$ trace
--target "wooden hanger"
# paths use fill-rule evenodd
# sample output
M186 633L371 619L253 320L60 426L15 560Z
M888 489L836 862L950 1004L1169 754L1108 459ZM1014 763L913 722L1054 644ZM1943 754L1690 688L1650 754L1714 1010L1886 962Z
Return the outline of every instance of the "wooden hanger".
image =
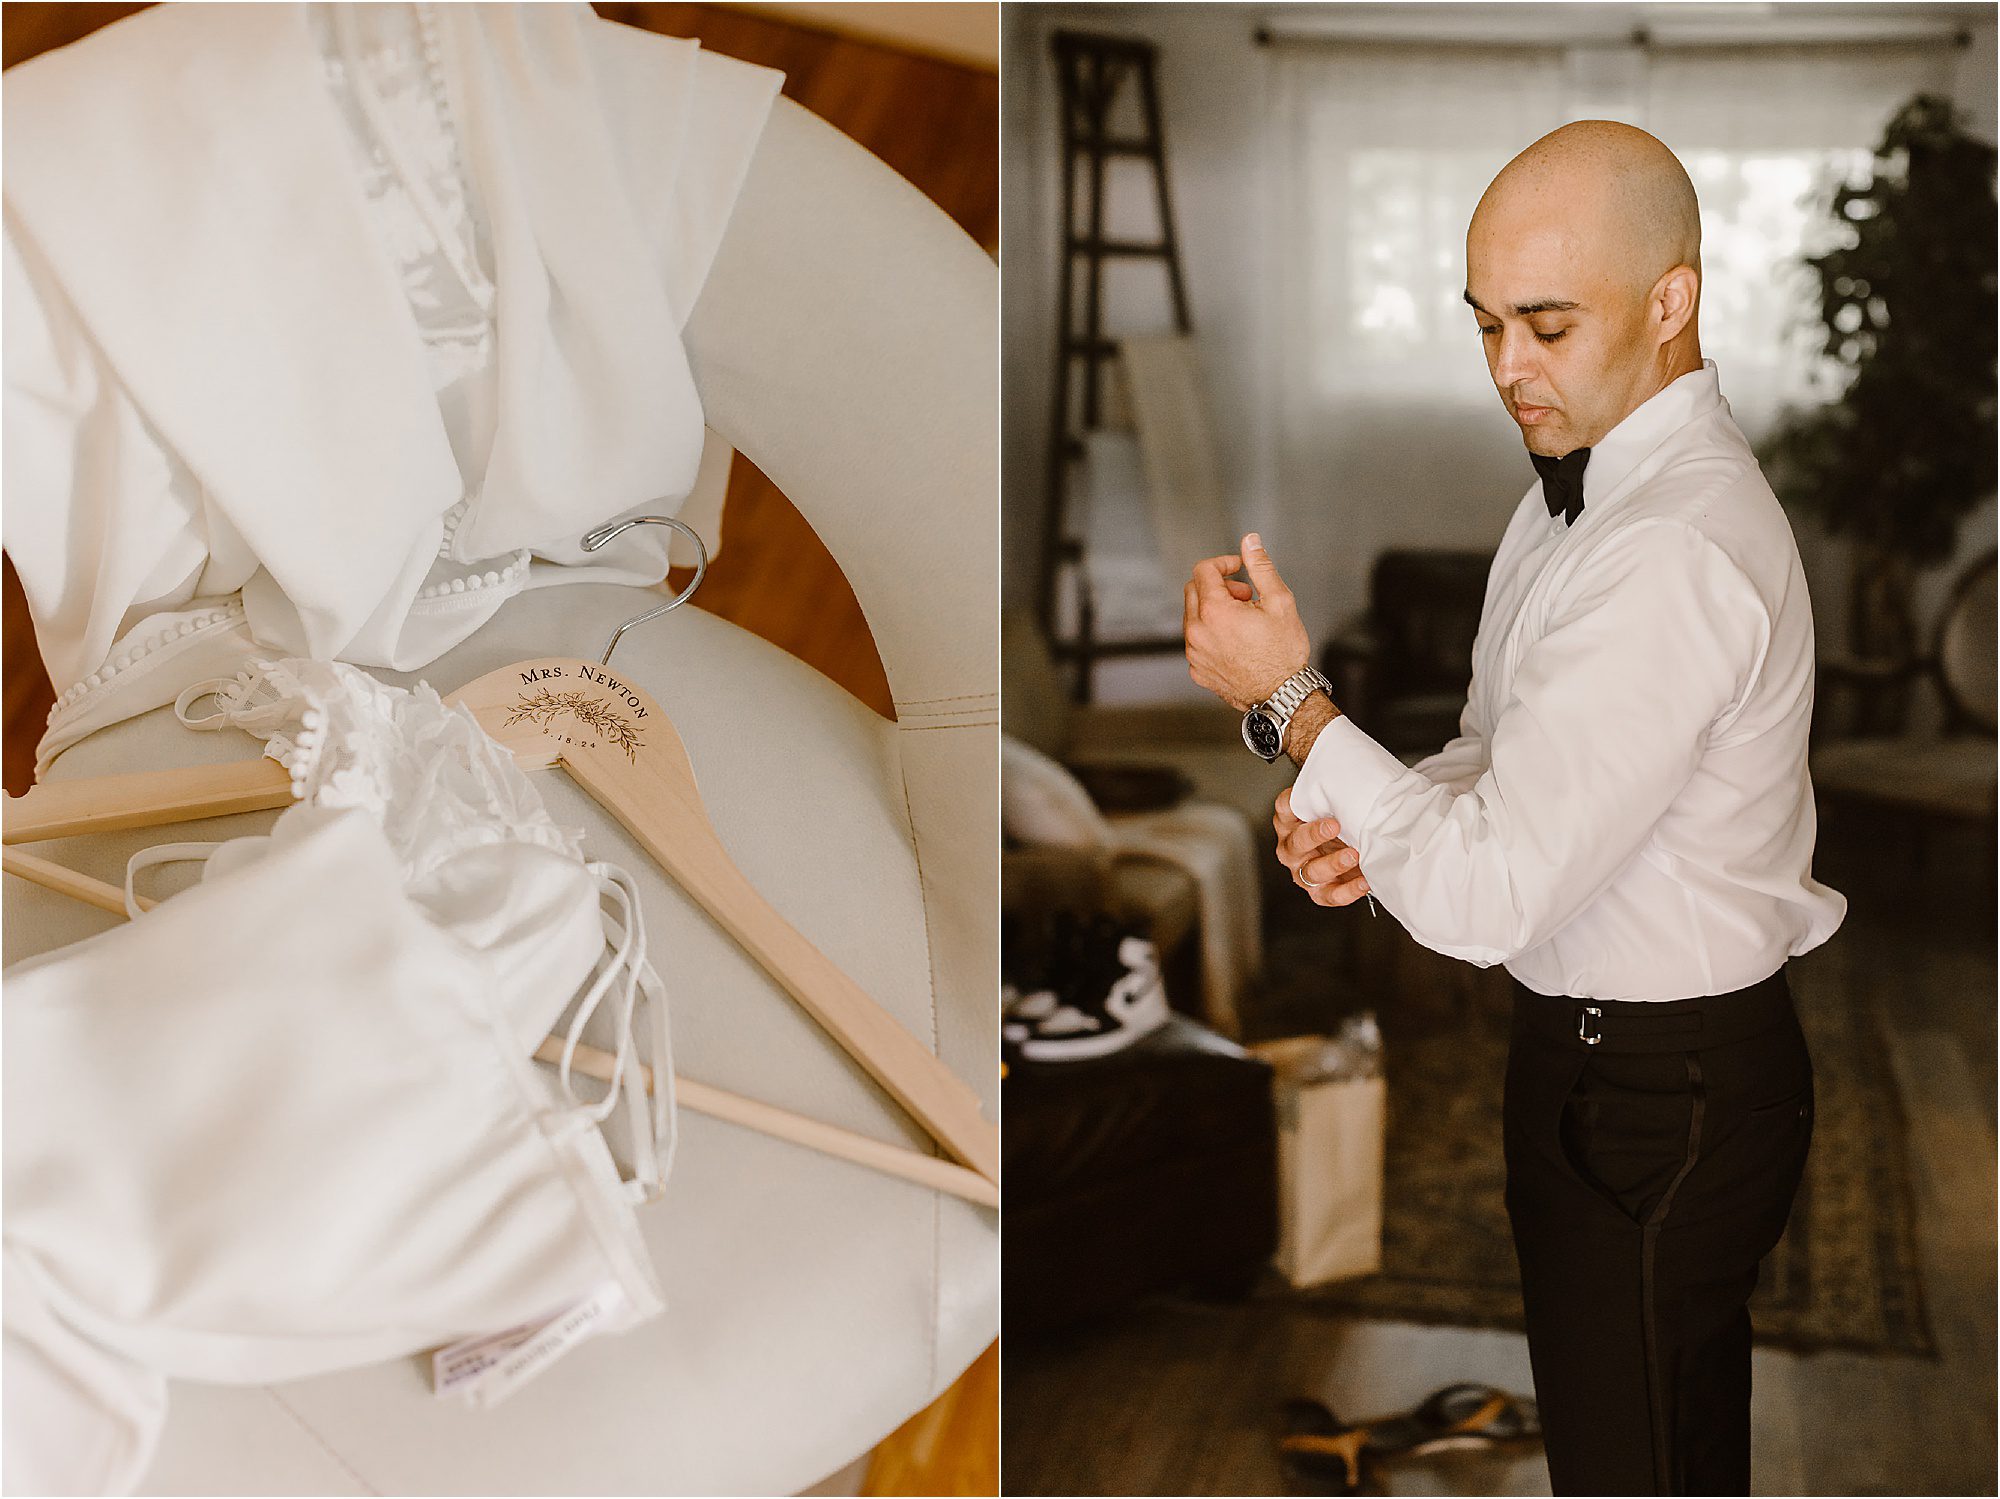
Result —
M998 1186L970 1168L831 1125L677 1075L674 1079L677 1101L685 1107L934 1188L988 1207L998 1207ZM128 915L123 889L10 846L0 851L0 869L123 918ZM572 1070L608 1083L615 1081L613 1054L585 1044L576 1046ZM553 1035L540 1043L533 1055L543 1062L560 1063L564 1040ZM633 1060L649 1093L655 1085L651 1067ZM153 897L136 897L142 911L159 904Z
M563 655L520 662L489 673L445 696L448 704L464 706L525 770L562 767L949 1153L989 1185L999 1181L999 1139L969 1086L779 915L735 866L707 817L684 744L661 706L640 688L608 670L608 658L626 629L682 603L700 583L707 559L703 548L693 581L669 602L618 627L598 664ZM0 841L7 845L286 806L292 801L289 773L272 759L53 782L7 800ZM74 895L83 877L42 860L9 856L7 870ZM593 551L633 524L665 523L701 542L689 527L664 517L643 517L602 527L583 538L584 549ZM936 1165L934 1158L892 1146L880 1148ZM788 1115L825 1131L833 1127Z

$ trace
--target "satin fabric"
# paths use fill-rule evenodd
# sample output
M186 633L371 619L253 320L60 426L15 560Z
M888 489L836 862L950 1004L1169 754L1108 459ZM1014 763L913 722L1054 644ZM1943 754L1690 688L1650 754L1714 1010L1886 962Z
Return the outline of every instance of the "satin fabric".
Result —
M59 1318L32 1286L28 1270L17 1268L11 1251L0 1252L0 1348L4 1348L5 1378L0 1390L8 1439L0 1448L0 1489L11 1495L124 1493L136 1486L156 1445L167 1414L167 1381L162 1375L79 1334Z
M6 544L21 576L59 702L40 761L101 726L169 701L184 682L240 666L252 639L286 654L414 670L466 638L520 589L567 581L657 582L667 559L661 528L637 528L594 556L579 539L599 522L629 513L670 513L695 482L704 422L680 333L706 276L776 90L776 74L596 18L583 4L423 6L464 165L485 218L496 289L495 427L484 462L462 466L453 451L395 265L372 225L301 6L163 5L10 71L5 101ZM425 596L440 550L473 566L471 587Z
M992 1101L992 823L961 805L967 779L993 784L994 608L964 609L992 581L990 554L956 544L993 488L992 262L886 167L795 107L781 107L757 152L758 167L688 324L709 419L808 511L865 600L906 724L886 725L790 658L697 611L682 611L662 637L625 645L627 669L676 714L731 853L789 917ZM741 1130L696 1117L668 1207L645 1214L662 1272L701 1290L665 1317L601 1345L511 1402L505 1420L472 1422L430 1401L406 1366L380 1365L287 1386L281 1403L258 1390L215 1390L181 1404L156 1482L210 1493L279 1451L313 1455L270 1482L327 1483L334 1452L360 1483L387 1491L588 1487L604 1492L792 1492L844 1463L935 1395L993 1334L992 1214ZM697 973L694 1074L914 1146L922 1138L705 917L631 851L626 856L677 962ZM432 679L444 688L527 654L595 654L612 627L646 605L635 589L528 590L453 652ZM649 79L666 43L607 26L606 114L628 124L639 180L658 165ZM178 763L187 734L161 711L109 725L54 765L55 776ZM8 906L19 951L101 919L29 889ZM703 56L689 105L690 142L725 129L736 65ZM675 268L702 234L680 199L642 194L639 210ZM559 775L545 790L560 817L589 825L591 847L611 855L628 846L622 831ZM64 859L115 880L130 836L66 840ZM802 845L766 796L774 784L814 807L824 838ZM758 718L776 700L803 732L773 740ZM168 682L234 668L234 662L178 664ZM88 411L62 438L89 448Z
M134 921L6 972L4 1181L10 1309L16 1288L37 1307L31 1328L52 1319L109 1358L149 1372L125 1384L106 1380L105 1430L142 1430L115 1474L132 1482L150 1455L152 1375L260 1384L377 1362L532 1320L615 1279L627 1302L613 1326L631 1326L664 1306L624 1181L596 1125L564 1105L521 1047L519 1012L549 1004L542 984L522 982L490 939L488 901L470 900L470 942L405 891L403 865L366 811L298 806L265 839L237 840L225 867ZM7 1374L9 1433L44 1471L66 1460L38 1445L48 1358ZM502 887L532 884L534 868L507 872ZM333 920L299 920L304 907L337 914ZM589 976L591 950L563 994ZM537 865L548 850L516 846Z

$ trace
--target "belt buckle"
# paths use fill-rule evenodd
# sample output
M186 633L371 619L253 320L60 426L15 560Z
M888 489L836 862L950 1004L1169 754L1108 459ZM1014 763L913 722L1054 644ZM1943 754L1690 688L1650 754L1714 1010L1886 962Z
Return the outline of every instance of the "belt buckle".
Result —
M1583 1006L1579 1012L1578 1019L1578 1037L1587 1045L1596 1045L1604 1038L1601 1030L1592 1031L1591 1020L1593 1016L1601 1021L1602 1009L1595 1006Z

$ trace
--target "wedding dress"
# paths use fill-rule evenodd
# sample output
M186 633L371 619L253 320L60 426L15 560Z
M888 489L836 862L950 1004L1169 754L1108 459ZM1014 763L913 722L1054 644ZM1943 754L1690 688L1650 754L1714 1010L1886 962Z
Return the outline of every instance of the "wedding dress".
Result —
M805 112L775 102L775 74L593 17L585 6L179 6L153 8L9 71L5 94L6 528L61 702L40 751L44 780L242 758L256 747L239 732L191 734L172 713L181 691L270 654L356 663L383 685L449 687L551 650L595 658L612 628L649 605L666 558L659 528L638 528L594 556L576 540L615 516L675 510L706 417L811 515L863 599L905 722L883 721L804 666L707 613L684 609L622 645L618 663L673 715L731 857L789 920L992 1101L992 827L962 787L991 783L991 561L957 537L974 505L991 514L993 265L905 183ZM418 1365L402 1358L266 1385L177 1387L147 1485L171 1491L793 1492L845 1463L935 1395L994 1335L996 1225L992 1213L700 1116L689 1118L666 1197L636 1210L669 1309L560 1362L483 1422L433 1397ZM917 1149L924 1137L576 785L558 773L534 779L552 820L630 876L655 960L675 987L675 1050L700 1079ZM3 907L10 965L97 935L102 915L14 882ZM105 880L161 833L130 831L59 840L48 855ZM624 1175L640 1170L628 1107L599 1130ZM272 814L242 814L178 835L252 839L272 832ZM71 1348L64 1378L86 1390L106 1371ZM610 1047L616 997L604 1000L584 1039ZM139 871L148 893L170 891L190 867Z
M557 1109L529 1057L605 950L600 894L618 902L626 1004L617 1055L625 1064L640 974L657 990L629 877L580 858L580 831L560 834L524 775L463 714L345 667L303 659L230 678L205 726L258 727L291 757L299 803L266 834L217 847L202 886L127 927L16 966L8 973L7 1212L10 1491L130 1486L142 1472L165 1409L161 1376L264 1383L378 1360L517 1325L616 1285L615 1331L660 1310L662 1296L591 1104ZM83 117L59 147L7 144L8 537L59 692L42 762L96 729L184 693L189 671L248 662L273 646L387 667L421 665L471 635L520 589L577 577L649 582L665 572L663 545L644 533L586 570L577 538L607 510L658 509L692 487L703 419L677 329L763 120L773 77L678 48L676 100L723 95L701 129L728 128L727 155L677 177L680 286L661 275L595 98L597 23L579 8L314 5L159 26L124 58L144 79L250 63L262 27L299 28L323 113L273 107L254 149L296 132L342 160L292 181L282 209L343 224L373 251L295 235L282 256L262 256L252 198L230 206L231 245L203 245L201 207L122 172L169 279L205 249L251 274L230 293L253 311L260 284L328 273L323 317L366 328L369 308L429 387L431 418L391 384L398 411L296 409L300 390L213 327L199 346L172 342L181 300L119 304L138 289L95 280L70 197L98 137ZM203 448L219 417L238 424L271 414L278 438L337 440L342 463L261 475L240 446ZM659 1195L671 1088L634 1106L635 1191ZM125 1374L44 1427L58 1368L119 1369ZM115 462L120 439L152 426L182 440L152 464ZM7 95L62 97L58 55ZM354 375L366 391L382 363L356 345ZM530 119L501 100L553 94ZM322 323L299 346L340 352ZM653 1050L665 1052L663 1002L654 1002ZM666 139L669 172L697 155ZM460 151L481 156L482 196Z
M673 507L692 487L702 451L703 413L680 338L776 92L777 74L604 22L570 5L173 5L11 72L5 98L6 537L58 696L39 766L99 727L171 701L184 682L239 669L257 649L401 669L421 667L471 635L522 590L586 580L652 584L665 574L665 531L641 526L593 555L580 538L604 520ZM161 172L128 142L170 120L201 175Z

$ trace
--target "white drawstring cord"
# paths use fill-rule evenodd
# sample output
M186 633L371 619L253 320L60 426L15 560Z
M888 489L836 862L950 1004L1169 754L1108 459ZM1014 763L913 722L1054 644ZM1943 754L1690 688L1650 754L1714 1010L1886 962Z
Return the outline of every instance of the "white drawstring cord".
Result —
M594 1120L600 1123L609 1117L619 1103L621 1085L636 1075L638 1070L632 1059L635 1042L633 1027L636 1011L638 976L645 959L646 936L643 922L637 914L635 893L625 884L614 882L610 887L619 889L621 904L621 924L625 927L628 939L624 946L623 971L614 1026L617 1039L610 1087L593 1111ZM600 875L600 890L608 888Z
M651 1135L655 1142L665 1142L658 1149L656 1164L644 1195L647 1200L659 1196L671 1171L678 1145L676 1084L666 990L656 970L649 963L641 969L640 980L649 1013L652 1031L651 1068L654 1085L651 1106Z
M640 945L632 966L637 994L646 1004L651 1028L650 1065L654 1091L649 1105L638 1066L627 1077L634 1130L642 1158L635 1163L635 1181L629 1186L635 1201L647 1201L659 1197L671 1170L678 1145L676 1088L666 990L646 951L647 940L636 888L630 890L634 920L641 922ZM613 870L617 877L630 884L630 878L622 871ZM627 1023L636 1026L635 1015Z
M187 728L210 733L228 727L239 727L261 738L283 725L296 706L274 675L278 664L262 660L252 663L255 671L244 669L229 677L215 677L191 683L178 694L173 705L176 717ZM190 706L206 695L216 697L216 711L197 717L190 716ZM261 702L255 701L260 688L272 694Z
M585 1026L614 981L626 972L635 946L642 940L640 923L630 918L632 904L625 886L606 882L601 864L585 866L598 879L600 894L616 892L625 919L618 922L617 948L611 961L601 970L580 1002L566 1034L559 1067L559 1083L581 1122L600 1124L616 1105L630 1046L630 1002L623 1005L610 1087L605 1098L596 1105L585 1105L577 1097L571 1084L574 1055Z
M184 861L204 862L223 845L219 842L180 842L152 846L135 852L128 861L124 885L124 899L128 918L135 920L142 915L136 890L136 877L142 871L164 863Z
M174 711L179 722L190 729L205 732L218 730L232 722L232 713L249 684L249 674L245 672L233 677L219 677L200 680L184 688L175 698ZM194 701L211 694L219 700L216 711L198 718L189 716L189 708Z
M653 1083L651 1101L646 1098L645 1072L636 1059L621 1074L632 1134L634 1173L626 1184L629 1197L636 1202L650 1201L661 1195L677 1147L675 1081L664 987L648 958L648 939L638 892L627 872L612 866L593 863L590 867L607 888L619 891L619 916L608 918L636 934L627 969L627 986L621 998L620 1046L638 1049L637 1006L642 997L647 1005L652 1033L646 1049Z
M568 1128L577 1129L601 1125L622 1101L627 1104L632 1133L633 1175L625 1181L627 1193L637 1203L659 1197L677 1151L677 1104L665 988L648 959L647 936L638 894L629 875L614 866L593 862L586 865L614 909L602 913L608 939L616 951L580 1001L566 1034L558 1077L570 1105ZM607 1092L596 1104L583 1104L571 1088L571 1065L585 1025L615 982L618 986L616 1021L617 1040ZM652 1098L646 1098L646 1070L634 1054L642 1045L637 1035L637 1008L642 998L648 1008L651 1033L645 1048L652 1078Z
M624 1183L628 1198L637 1203L657 1195L657 1184L663 1180L657 1157L658 1133L646 1099L644 1070L636 1057L621 1071L614 1061L614 1075L619 1079L604 1102L609 1103L618 1098L621 1083L632 1135L633 1176ZM607 923L635 937L626 968L618 1025L620 1050L637 1049L636 1008L642 976L650 970L646 960L647 935L629 879L615 867L588 865L600 880L600 889L617 889L620 902L620 917L606 916Z

